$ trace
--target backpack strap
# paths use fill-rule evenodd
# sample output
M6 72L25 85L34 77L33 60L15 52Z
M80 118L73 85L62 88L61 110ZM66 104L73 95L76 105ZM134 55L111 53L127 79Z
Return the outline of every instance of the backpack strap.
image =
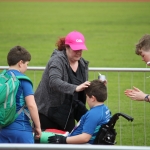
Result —
M22 106L22 108L17 112L18 116L23 110L24 112L28 117L31 121L32 120L30 115L28 111L25 109L23 109L27 106L26 105Z
M25 103L25 105L20 108L20 109L17 113L18 116L21 112L23 112L27 115L30 120L32 126L33 128L33 122L29 112L25 109L26 105ZM26 80L30 82L32 86L33 88L33 86L32 82L29 77L22 75L24 76L14 76L16 75L12 72L10 72L15 82L16 78L19 80L22 79Z
M20 114L23 110L24 112L28 117L30 120L31 126L33 127L34 126L33 123L32 119L29 112L25 109L23 109L27 106L25 105L16 113ZM26 80L30 82L33 88L33 84L29 77L25 76L17 76L16 75L17 79L22 80L20 79Z
M29 77L25 76L16 76L18 80L19 78L19 80L22 79L26 80L30 82L33 88L33 84Z
M15 74L14 73L10 71L10 72L12 76L14 81L16 81L17 80Z

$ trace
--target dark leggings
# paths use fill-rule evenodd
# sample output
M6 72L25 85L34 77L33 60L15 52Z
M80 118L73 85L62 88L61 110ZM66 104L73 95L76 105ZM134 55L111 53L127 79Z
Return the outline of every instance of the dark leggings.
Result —
M44 115L40 113L39 114L41 126L42 131L43 130L48 129L53 129L64 130L70 132L71 132L74 127L75 127L75 122L74 117L75 116L71 115L68 121L67 125L65 129L63 129L57 124Z

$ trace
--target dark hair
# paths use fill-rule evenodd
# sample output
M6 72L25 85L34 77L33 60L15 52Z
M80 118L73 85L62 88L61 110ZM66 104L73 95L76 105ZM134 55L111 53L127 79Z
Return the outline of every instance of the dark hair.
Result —
M65 44L65 37L60 37L57 41L55 45L56 47L57 45L57 49L60 51L66 50L66 47L70 47L70 46Z
M138 55L142 54L141 53L141 49L145 51L148 51L150 48L150 35L148 34L147 34L143 36L136 45L135 53Z
M16 46L11 49L10 50L7 56L7 62L9 66L16 65L21 59L25 64L26 61L30 61L31 60L31 56L29 52L24 48L20 46Z
M92 81L91 82L89 87L85 89L85 94L86 94L91 98L93 96L95 96L98 102L104 102L107 98L107 88L103 82L97 79Z

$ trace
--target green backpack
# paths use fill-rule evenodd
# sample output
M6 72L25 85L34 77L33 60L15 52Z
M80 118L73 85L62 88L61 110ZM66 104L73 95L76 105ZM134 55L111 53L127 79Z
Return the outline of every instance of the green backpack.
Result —
M31 80L26 76L15 76L13 72L12 71L10 76L5 69L1 74L0 72L0 128L6 127L7 126L13 122L24 109L25 106L23 106L17 113L16 110L16 93L17 93L20 82L19 79L24 79L30 81L32 85L32 83ZM29 114L28 112L27 116L30 117L28 114Z

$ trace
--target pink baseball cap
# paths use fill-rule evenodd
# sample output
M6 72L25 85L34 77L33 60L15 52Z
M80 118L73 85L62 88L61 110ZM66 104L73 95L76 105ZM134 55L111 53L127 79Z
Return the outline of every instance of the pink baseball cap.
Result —
M76 31L74 31L70 32L66 37L65 40L65 44L69 45L70 46L72 50L87 50L87 49L85 45L85 41L84 37L80 32Z

